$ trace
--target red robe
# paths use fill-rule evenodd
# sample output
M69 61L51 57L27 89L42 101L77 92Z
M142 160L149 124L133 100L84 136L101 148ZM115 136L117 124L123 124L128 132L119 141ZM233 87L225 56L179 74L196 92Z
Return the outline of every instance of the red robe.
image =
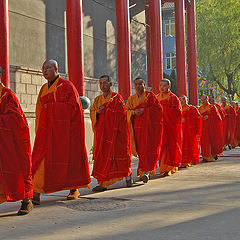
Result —
M39 193L49 193L69 189L73 189L88 185L91 182L90 177L88 160L85 146L84 123L84 119L83 112L78 93L75 87L70 81L60 78L58 78L54 84L49 89L53 88L53 91L45 95L41 95L42 91L47 87L46 83L41 89L38 100L40 103L40 113L39 118L37 115L37 131L32 155L33 159L33 177L35 174L43 160L44 162L44 185L42 191Z
M118 93L112 92L109 101L103 104L104 108L102 112L99 116L95 128L95 146L93 156L94 163L93 167L92 176L96 178L99 183L104 182L105 186L112 184L116 181L131 174L131 156L130 139L130 135L127 121L127 117L125 105L123 99Z
M202 118L202 122L201 143L201 147L202 157L207 160L213 160L214 156L223 152L223 129L222 120L220 115L217 109L214 105L210 104L205 107L201 106L200 108L199 106L199 111L201 114Z
M178 167L181 165L182 155L182 109L181 104L177 96L171 92L169 92L167 98L162 99L161 94L158 94L158 98L163 108L163 125L164 123L163 140L161 154L161 161L163 161L165 165L166 165L174 167Z
M225 113L225 118L223 122L224 140L224 144L225 146L229 144L234 145L234 137L236 125L236 113L234 109L231 105L226 105L225 108L222 104L223 110L224 108L226 115Z
M129 124L132 124L135 143L137 153L139 158L138 173L141 177L142 172L147 171L153 171L157 166L160 157L160 153L162 142L163 125L163 121L162 108L156 96L150 91L145 90L144 96L144 101L138 105L132 108L130 103L131 99L134 95L129 97L127 105L127 110L130 111L142 108L144 108L144 114L140 116L135 115L131 117Z
M0 90L0 161L0 184L5 196L5 201L17 201L23 199L32 197L33 191L32 185L31 164L31 151L29 130L27 121L16 96L11 90L5 87L1 83Z
M234 144L235 148L237 146L239 146L240 142L240 108L237 106L236 110L235 108L236 114L236 126L234 138Z
M201 116L197 108L192 105L186 105L183 109L182 127L183 131L183 136L182 157L182 165L188 166L186 165L193 163L198 163L199 161L200 149L200 139L202 123Z

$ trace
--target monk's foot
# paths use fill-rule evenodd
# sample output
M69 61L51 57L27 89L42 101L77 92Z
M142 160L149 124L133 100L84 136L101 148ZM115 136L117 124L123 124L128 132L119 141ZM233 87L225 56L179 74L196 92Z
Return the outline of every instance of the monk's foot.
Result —
M40 193L34 192L33 194L32 203L35 205L40 205Z
M80 195L80 193L78 189L74 189L70 190L70 191L68 195L66 200L77 200Z
M209 162L205 159L204 159L200 162L203 163Z
M95 187L91 190L94 192L102 192L107 190L107 188L105 187L103 187L99 185Z
M126 179L126 183L127 187L132 187L133 185L133 180L132 175L129 175Z
M163 173L163 177L171 176L172 172L171 174L171 171L167 171Z
M149 173L145 173L142 177L142 179L143 183L147 183L149 180Z
M218 160L218 156L217 155L213 157L215 158L213 159Z
M187 166L182 165L178 168L181 170L181 169L185 169L189 167Z
M228 145L229 150L233 149L232 148L231 144L228 144Z
M32 203L31 199L25 199L21 202L22 204L20 210L18 211L18 215L25 215L29 213L31 212L29 211L31 211L33 207L33 203Z

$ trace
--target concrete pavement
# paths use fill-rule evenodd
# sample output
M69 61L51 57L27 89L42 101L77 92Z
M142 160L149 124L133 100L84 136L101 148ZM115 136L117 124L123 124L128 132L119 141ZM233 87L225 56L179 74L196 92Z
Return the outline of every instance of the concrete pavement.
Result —
M157 174L145 185L141 182L136 182L133 188L126 188L124 180L113 185L108 191L101 193L93 193L88 189L81 190L81 199L74 201L64 201L68 191L61 192L42 196L40 206L36 206L30 214L25 216L17 216L16 213L21 203L5 203L0 205L0 240L7 239L44 240L51 239L55 240L92 239L116 240L120 239L139 240L144 239L195 240L240 240L240 147L229 151L225 151L223 156L217 162L200 164L164 178L160 178ZM137 181L136 173L137 163L136 158L133 163L134 179ZM96 180L92 179L91 188L96 185Z

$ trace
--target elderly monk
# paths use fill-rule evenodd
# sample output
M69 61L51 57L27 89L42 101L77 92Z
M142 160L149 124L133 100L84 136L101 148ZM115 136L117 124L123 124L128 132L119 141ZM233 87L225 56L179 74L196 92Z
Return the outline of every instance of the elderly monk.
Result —
M221 99L222 105L223 110L224 108L225 114L225 118L223 122L224 141L224 147L228 146L230 150L232 147L233 144L234 146L234 137L236 125L236 113L234 109L231 105L227 104L227 99L226 97L222 97Z
M183 141L182 150L182 160L181 167L187 167L191 166L191 163L195 164L199 163L200 147L200 138L202 123L201 116L198 110L195 106L191 105L188 104L188 100L186 96L184 95L183 95L179 98L182 105L182 115L183 113L182 120Z
M96 97L90 111L90 113L94 135L93 160L94 160L92 175L94 177L98 180L98 185L91 190L98 192L107 190L107 187L126 177L126 182L128 187L132 186L131 167L130 133L128 127L126 110L123 98L119 94L112 91L111 89L112 83L110 78L108 75L104 75L99 78L99 83L102 94Z
M159 160L162 140L163 123L162 122L162 108L154 93L150 91L145 90L145 81L141 78L136 78L134 81L134 86L136 93L128 98L126 105L127 112L128 116L128 121L130 129L131 135L131 147L133 155L138 156L139 158L139 163L137 172L140 177L144 183L147 183L149 179L149 174L154 172Z
M1 140L0 149L0 203L7 202L14 202L23 199L21 208L18 212L18 215L24 215L29 213L33 206L31 199L33 193L31 169L31 151L29 129L27 121L15 93L0 83L0 142ZM3 72L1 66L0 69L0 81L1 83Z
M217 158L218 154L222 153L223 149L223 129L222 120L220 115L215 105L210 104L208 100L208 96L204 95L201 96L201 101L202 105L198 109L202 117L202 122L201 143L201 150L203 161L204 162L210 162Z
M160 92L157 96L163 108L163 122L164 126L163 139L160 162L160 173L164 176L168 176L174 173L176 173L181 164L182 156L182 109L181 104L177 96L171 92L170 87L171 89L171 83L169 79L164 79L160 81Z
M237 103L233 101L232 100L231 104L234 109L235 109L236 115L236 127L234 136L234 140L233 147L236 147L240 145L240 109L238 105L238 103Z
M80 194L77 189L87 187L91 180L90 179L89 167L85 144L84 127L84 119L83 112L79 96L77 90L71 82L60 77L58 73L58 63L54 60L46 60L43 64L42 69L43 75L47 81L42 87L39 93L36 109L36 136L32 155L33 161L33 185L34 189L33 204L40 204L40 193L42 194L65 190L70 190L67 200L77 199Z

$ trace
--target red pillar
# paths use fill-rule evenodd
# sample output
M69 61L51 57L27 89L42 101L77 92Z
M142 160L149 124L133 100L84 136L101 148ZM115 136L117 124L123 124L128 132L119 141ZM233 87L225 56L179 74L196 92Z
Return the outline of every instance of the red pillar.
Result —
M2 82L6 87L10 87L10 62L9 43L9 27L8 8L8 0L1 0L0 3L0 65L3 69L3 75Z
M187 40L188 52L188 73L189 99L190 103L194 105L198 105L198 92L197 71L197 53L196 32L196 21L195 8L196 4L195 0L191 0L191 5L187 3L187 36L188 42Z
M84 89L84 68L83 45L83 32L82 9L82 0L66 0L66 6L67 28L67 42L68 64L68 68L69 80L73 82L73 83L77 89L80 96L83 96L85 92Z
M152 86L152 90L155 94L159 93L159 84L161 79L162 81L163 77L163 63L162 42L162 18L161 1L159 0L153 0L151 1L150 14L150 20L151 40L150 38L151 44L150 50L151 62L151 68Z
M146 35L147 53L147 85L148 87L152 87L152 81L151 58L151 24L151 17L150 12L151 4L151 0L145 0L145 12L146 30Z
M185 17L184 0L178 0L176 1L175 2L175 17L176 37L176 58L177 78L177 94L180 95L187 95L187 91L186 70L186 53L185 32Z
M129 29L130 29L129 6L129 0L116 0L116 7L117 29L117 41L118 63L118 90L119 92L126 101L131 94L131 64L130 41L130 33Z

